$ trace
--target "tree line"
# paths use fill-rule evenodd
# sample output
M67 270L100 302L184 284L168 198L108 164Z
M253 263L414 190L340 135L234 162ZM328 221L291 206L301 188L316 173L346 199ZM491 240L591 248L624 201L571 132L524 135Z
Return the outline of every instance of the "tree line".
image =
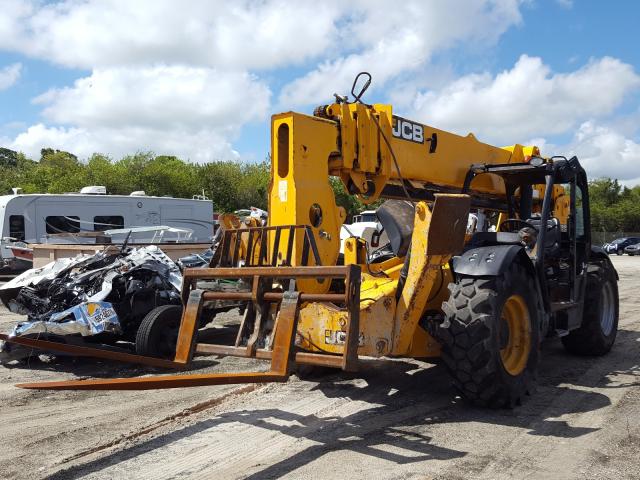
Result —
M14 186L22 189L24 193L53 193L76 192L87 185L105 185L108 193L127 195L133 191L143 190L149 195L188 198L203 194L213 202L214 210L218 212L228 212L253 206L266 210L270 169L269 157L260 163L246 163L234 161L219 161L203 164L196 164L184 161L175 156L155 155L149 152L141 152L115 160L101 154L93 154L85 163L69 152L44 148L38 161L28 158L24 154L0 147L0 194L9 194ZM612 179L603 178L590 181L590 193L592 216L592 230L603 232L640 232L640 186L629 188ZM347 193L339 179L331 177L330 181L336 195L337 203L345 208L350 216L368 207Z
M607 178L602 178L589 181L589 188L591 207L591 223L592 231L603 232L640 232L640 185L632 188L621 185L618 180Z
M155 155L151 153L138 153L126 156L116 161L104 155L94 153L85 163L69 152L43 148L39 161L35 161L22 154L6 149L0 149L0 194L11 193L12 187L21 187L24 193L54 193L77 192L86 185L104 185L109 194L129 195L132 191L144 190L147 195L187 198L203 194L213 201L215 211L228 212L252 206L266 209L270 166L266 161L261 163L246 163L231 161L224 161L200 164L186 162L174 156Z
M55 193L78 192L83 186L96 185L105 185L108 194L127 195L134 191L144 190L147 195L187 198L203 194L213 202L214 211L222 213L247 208L252 206L267 210L270 169L270 158L258 163L247 163L236 161L219 161L203 164L196 164L184 161L175 156L155 155L150 152L141 152L115 160L103 154L94 154L84 162L69 152L47 148L42 150L38 161L26 157L23 153L0 147L0 194L10 194L15 187L21 188L24 193ZM364 209L364 205L355 198L347 194L338 178L331 178L331 183L338 201L351 215Z

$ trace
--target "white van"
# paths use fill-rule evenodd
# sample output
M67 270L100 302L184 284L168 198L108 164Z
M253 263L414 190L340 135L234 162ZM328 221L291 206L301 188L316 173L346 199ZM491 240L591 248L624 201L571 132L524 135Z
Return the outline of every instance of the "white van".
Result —
M190 242L203 243L211 241L213 234L213 206L210 200L147 196L142 192L135 192L131 195L105 195L100 187L84 187L80 193L58 194L20 194L0 196L0 235L2 239L0 246L0 262L5 266L11 267L15 262L9 244L16 241L28 243L44 243L50 235L69 233L94 232L134 227L166 226L191 230ZM96 190L99 194L87 193Z

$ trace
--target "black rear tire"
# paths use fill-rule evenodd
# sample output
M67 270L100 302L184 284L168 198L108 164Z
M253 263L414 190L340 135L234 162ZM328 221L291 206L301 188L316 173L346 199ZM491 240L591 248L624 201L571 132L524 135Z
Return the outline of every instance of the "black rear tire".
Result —
M587 280L583 318L583 322L580 328L572 331L561 339L566 350L574 354L590 356L599 356L608 353L613 345L618 331L619 301L616 275L613 268L607 261L595 272L589 273Z
M178 333L182 315L182 306L178 305L164 305L154 309L147 314L142 321L136 335L136 353L140 355L169 359L173 360L175 356Z
M442 344L442 358L453 378L454 385L466 399L477 405L498 408L521 404L524 396L533 392L539 360L540 333L544 312L536 281L524 265L514 262L503 275L495 277L459 277L457 283L449 284L450 298L443 305L445 320L437 331ZM529 328L528 340L521 340L527 336L518 336L518 330L510 328L505 316L505 305L514 299L523 306L521 328ZM517 344L525 345L518 355L518 365L516 369L507 361L503 360L503 353L508 360L509 346Z

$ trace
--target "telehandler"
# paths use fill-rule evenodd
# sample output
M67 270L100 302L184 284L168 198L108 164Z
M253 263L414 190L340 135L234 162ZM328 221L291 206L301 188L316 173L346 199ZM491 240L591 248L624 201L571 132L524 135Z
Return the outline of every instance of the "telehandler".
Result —
M357 370L360 357L442 358L461 394L475 404L498 407L518 405L534 386L542 338L558 335L569 352L584 355L603 355L612 348L618 325L617 273L605 252L591 244L587 177L577 158L543 157L535 146L494 147L478 141L472 134L463 137L394 115L389 105L363 103L362 97L372 78L364 71L354 81L352 102L337 94L335 103L318 107L312 116L290 112L272 116L272 159L268 226L223 229L216 242L210 268L184 270L183 307L165 306L152 311L144 321L138 354L126 354L24 338L7 339L38 348L174 368L187 368L196 353L243 356L271 360L268 372L170 375L21 384L26 388L65 389L149 389L252 382L286 381L296 365L315 365ZM340 228L347 215L343 208L337 206L329 176L339 177L348 192L368 204L387 198L376 210L390 245L371 253L372 246L360 238L348 238L340 256ZM197 332L208 305L224 301L244 302L245 312L233 345L197 343ZM204 280L238 278L247 288L236 291L209 291L201 286ZM162 341L170 343L173 359L158 358ZM477 222L468 223L471 210Z

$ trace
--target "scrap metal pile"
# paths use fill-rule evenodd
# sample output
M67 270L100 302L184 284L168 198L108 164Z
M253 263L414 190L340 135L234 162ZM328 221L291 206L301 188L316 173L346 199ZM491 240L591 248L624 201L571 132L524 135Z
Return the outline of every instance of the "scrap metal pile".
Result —
M16 325L10 336L25 336L74 342L85 341L113 344L119 340L133 341L141 321L155 307L166 305L181 305L180 292L182 284L182 275L177 265L155 245L139 248L110 248L91 256L87 255L57 260L43 267L25 272L0 288L0 298L7 308L15 313L27 315L27 321ZM0 362L23 358L31 354L31 349L6 342L0 342Z

